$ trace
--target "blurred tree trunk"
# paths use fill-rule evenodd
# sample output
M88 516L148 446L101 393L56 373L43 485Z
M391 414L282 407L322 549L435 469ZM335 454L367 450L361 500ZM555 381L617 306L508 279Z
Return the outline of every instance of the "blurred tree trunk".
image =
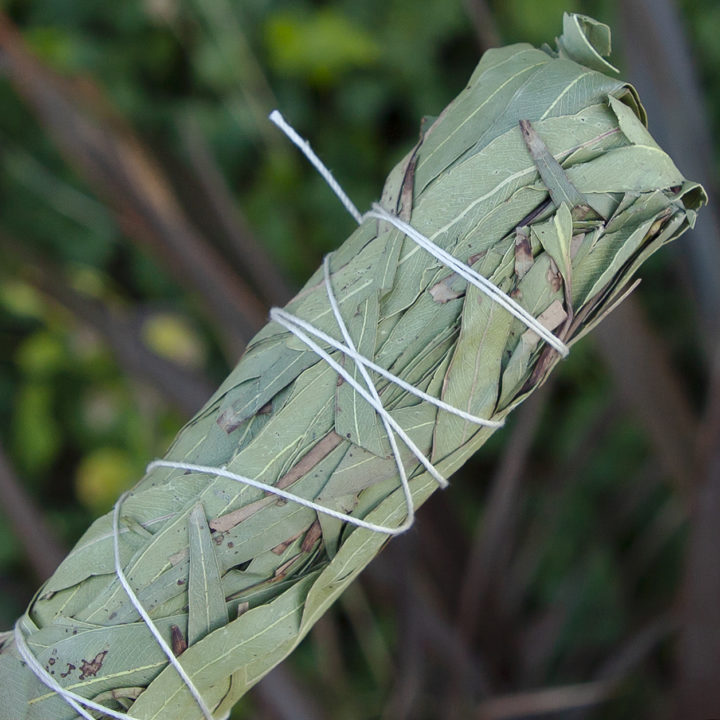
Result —
M698 490L692 521L683 587L683 612L684 622L679 649L679 671L675 718L679 720L694 718L712 718L720 716L720 624L717 619L720 612L720 503L720 442L710 461L705 482Z
M681 627L677 659L675 714L677 719L720 717L720 539L720 395L716 377L715 392L708 392L706 417L699 430L705 452L698 453L699 463L688 460L687 471L694 481L684 579L680 592ZM712 198L717 185L712 149L713 138L707 119L698 72L677 5L671 0L628 0L618 4L623 27L624 51L629 70L653 121L653 133L678 161L680 167L704 184ZM708 367L712 367L720 339L720 285L717 274L720 263L720 221L711 201L708 214L677 248L678 264L696 304Z

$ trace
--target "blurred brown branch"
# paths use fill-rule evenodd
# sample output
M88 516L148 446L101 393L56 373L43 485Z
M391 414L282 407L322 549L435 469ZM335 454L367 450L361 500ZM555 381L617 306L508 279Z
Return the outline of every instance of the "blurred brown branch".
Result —
M41 510L25 490L22 481L16 476L2 447L0 445L0 505L6 521L11 525L15 536L21 544L30 565L37 579L43 582L51 575L63 559L66 551L48 524Z
M496 697L484 702L478 707L475 716L476 720L508 720L526 717L535 717L557 713L591 705L595 705L607 701L612 695L615 686L611 683L601 681L581 684L544 688L537 690Z
M717 679L720 669L720 554L718 550L720 543L720 408L720 354L719 352L708 397L709 405L701 430L697 485L692 512L684 579L680 592L683 614L682 630L678 650L678 669L675 717L682 719L690 717L710 717L720 715L720 684Z
M695 301L706 352L711 363L715 346L720 340L720 283L717 275L720 264L720 216L713 198L717 196L717 172L714 165L713 136L709 123L698 71L693 56L693 51L675 2L671 0L627 0L618 3L619 18L623 32L623 51L630 77L637 88L650 117L652 134L675 160L681 170L704 185L711 200L696 225L672 250L677 260L677 267L684 267L688 293Z
M200 187L208 209L212 214L227 240L226 247L228 253L240 267L244 268L264 302L270 305L284 305L290 298L292 294L280 271L257 241L241 214L232 196L225 180L213 158L200 131L190 119L180 125L183 141L194 171L194 179Z
M114 212L120 225L129 236L158 255L180 284L189 285L199 294L234 355L240 351L251 334L265 323L265 306L245 282L234 274L210 243L191 225L174 196L170 185L157 164L129 127L111 109L97 88L89 82L74 83L60 77L39 62L26 48L20 35L6 16L0 15L0 67L34 110L39 120L55 139L72 164L76 166Z
M679 166L705 185L711 200L704 217L676 250L691 295L695 300L708 367L716 374L708 396L707 411L697 434L704 439L705 448L684 460L694 480L689 540L683 585L679 591L683 610L679 645L675 718L713 717L720 713L720 685L717 679L720 666L720 563L718 559L720 499L720 456L717 449L720 442L719 386L715 367L720 339L720 218L712 198L717 195L717 175L714 165L713 138L703 100L701 85L691 46L676 5L672 0L631 0L619 4L625 39L625 55L634 80L654 122L653 133L676 159ZM687 447L697 452L696 443L690 441Z
M468 15L474 26L478 44L479 51L483 52L500 44L500 35L494 17L493 12L486 0L464 0L464 4Z
M280 665L265 677L254 689L254 696L259 703L267 712L267 717L272 720L322 720L326 717L321 711L314 699L305 689L302 684L284 665Z
M516 539L516 525L519 513L518 505L520 490L526 469L528 457L548 396L549 386L545 386L518 410L516 421L499 462L497 471L491 480L487 506L475 530L459 596L458 618L459 630L473 644L481 624L490 633L489 624L481 622L483 617L493 617L491 625L497 625L497 617L488 611L487 604L495 602L499 606L503 605L499 598L488 598L491 588L497 590L499 578L508 576L506 572Z
M664 343L649 323L635 296L630 296L604 320L596 330L595 337L602 355L614 379L621 398L646 431L665 472L676 481L678 489L688 498L692 490L694 446L697 429L697 420L687 398L687 392L671 363Z

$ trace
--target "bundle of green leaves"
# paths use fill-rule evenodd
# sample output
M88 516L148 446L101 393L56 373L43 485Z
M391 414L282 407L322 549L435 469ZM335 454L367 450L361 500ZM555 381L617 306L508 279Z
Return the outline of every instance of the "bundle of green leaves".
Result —
M698 185L687 181L647 132L644 112L633 88L609 75L610 29L589 18L567 14L556 51L522 44L487 52L463 91L438 118L426 123L418 144L389 175L380 204L489 280L569 346L590 329L628 293L634 273L648 256L691 226L706 196ZM139 600L216 716L221 717L253 684L291 652L326 609L382 548L388 537L218 475L159 466L145 475L122 505L118 537L121 564ZM400 526L408 513L386 433L376 411L317 354L278 323L270 323L254 338L237 367L171 446L167 460L224 468L379 525ZM422 391L471 414L499 422L543 382L560 356L533 330L386 221L368 216L330 259L330 280L348 331L361 354ZM41 664L61 686L137 718L202 717L198 704L159 646L120 583L115 569L113 516L96 520L36 597L17 626ZM380 375L373 377L384 408L443 475L452 475L494 432L429 404ZM0 719L72 719L76 712L23 663L11 633L0 650ZM288 305L287 311L341 340L320 269ZM438 485L412 451L400 444L415 506L425 501ZM327 344L323 348L356 377L359 370Z

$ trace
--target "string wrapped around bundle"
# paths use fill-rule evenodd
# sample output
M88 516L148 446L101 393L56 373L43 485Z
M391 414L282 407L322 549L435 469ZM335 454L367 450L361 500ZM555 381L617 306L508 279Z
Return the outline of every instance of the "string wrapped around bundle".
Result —
M325 262L284 310L276 309L225 382L113 512L97 520L41 589L0 648L0 720L64 720L101 717L154 719L227 717L235 701L294 649L320 616L392 536L411 527L415 510L486 441L512 410L539 386L562 356L633 288L632 278L644 259L692 225L705 196L701 187L685 179L647 131L645 113L633 88L612 75L609 28L583 15L566 15L556 50L520 44L486 52L463 92L435 119L425 123L419 142L390 174L378 205L361 215L308 148L276 114L274 118L316 163L359 224L354 232Z

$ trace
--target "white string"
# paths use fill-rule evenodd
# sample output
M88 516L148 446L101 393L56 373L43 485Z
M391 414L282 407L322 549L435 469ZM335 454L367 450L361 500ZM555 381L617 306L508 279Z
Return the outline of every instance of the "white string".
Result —
M126 592L133 606L138 612L171 664L183 681L201 710L206 720L214 720L214 716L189 676L184 669L152 620L127 580L121 563L119 545L119 518L121 505L129 493L123 493L115 504L113 511L113 540L115 571L119 581Z
M467 413L425 393L366 358L358 352L343 318L332 287L328 255L323 262L324 281L330 305L346 344L340 342L303 320L279 308L272 308L270 315L272 320L282 325L322 358L356 390L377 412L385 428L398 470L405 499L407 514L405 521L399 526L390 527L376 524L330 508L269 484L229 471L226 467L208 466L175 461L157 460L147 465L147 473L156 467L166 467L220 476L264 491L313 510L365 529L390 535L398 535L410 528L414 520L414 510L406 472L395 439L396 433L442 488L447 486L447 481L437 470L383 406L375 386L366 369L370 368L409 392L437 406L476 424L499 428L504 422L484 419ZM341 365L305 334L304 329L354 360L366 384L366 389Z
M356 364L364 366L376 372L404 390L433 405L475 424L488 427L497 428L504 426L504 420L491 420L476 416L460 409L422 391L359 353L354 346L345 345L314 326L308 322L277 308L272 309L270 315L273 320L280 314L287 318L292 318L293 323L321 340L332 347L342 352L352 359ZM328 296L334 313L345 336L347 331L343 322L334 294L329 291ZM330 282L326 279L326 288Z
M83 709L82 705L102 712L119 720L133 720L124 713L117 712L62 687L46 670L39 662L28 646L22 631L19 626L20 619L14 625L14 637L16 646L22 658L42 683L59 695L82 717L88 720L95 720L95 718Z
M362 224L363 216L332 175L330 171L313 151L308 141L302 138L285 120L281 113L277 110L273 110L269 116L270 121L280 128L286 135L303 153L330 187L350 214L351 214L358 224Z
M447 487L447 481L434 467L399 425L395 419L385 411L381 404L377 403L373 397L356 381L348 371L312 340L295 324L296 318L283 310L277 308L273 308L270 315L271 319L285 327L323 359L345 379L379 414L385 418L392 428L396 432L411 451L442 488Z
M507 310L559 352L562 357L566 357L570 353L568 347L519 304L487 279L440 247L412 226L395 215L388 212L375 202L369 212L361 214L327 168L313 151L309 143L301 137L285 120L278 110L274 110L269 117L272 122L278 126L303 153L320 174L358 224L371 217L389 222L411 239Z
M138 612L153 636L193 696L206 720L215 720L212 712L207 706L201 695L152 620L129 583L122 567L119 548L119 515L121 506L128 493L124 493L116 502L113 511L113 541L115 572L120 583L128 595L132 605ZM30 649L19 626L19 619L14 626L15 643L21 656L41 682L58 694L81 716L87 720L95 720L95 718L84 710L82 706L94 709L118 720L133 720L130 715L109 708L62 687L46 670L39 662ZM222 719L226 720L229 716L229 712Z
M365 213L363 219L370 217L386 221L392 224L420 246L426 250L459 275L475 286L517 318L559 352L562 357L566 357L569 353L568 347L543 325L537 319L514 300L486 278L433 242L413 227L395 215L388 212L377 203L373 203L371 210Z
M147 465L147 473L158 466L223 477L258 489L324 514L375 532L391 535L397 535L408 530L411 524L406 521L399 527L388 527L367 522L359 518L354 517L273 486L228 470L222 466L209 466L165 460L156 460Z

